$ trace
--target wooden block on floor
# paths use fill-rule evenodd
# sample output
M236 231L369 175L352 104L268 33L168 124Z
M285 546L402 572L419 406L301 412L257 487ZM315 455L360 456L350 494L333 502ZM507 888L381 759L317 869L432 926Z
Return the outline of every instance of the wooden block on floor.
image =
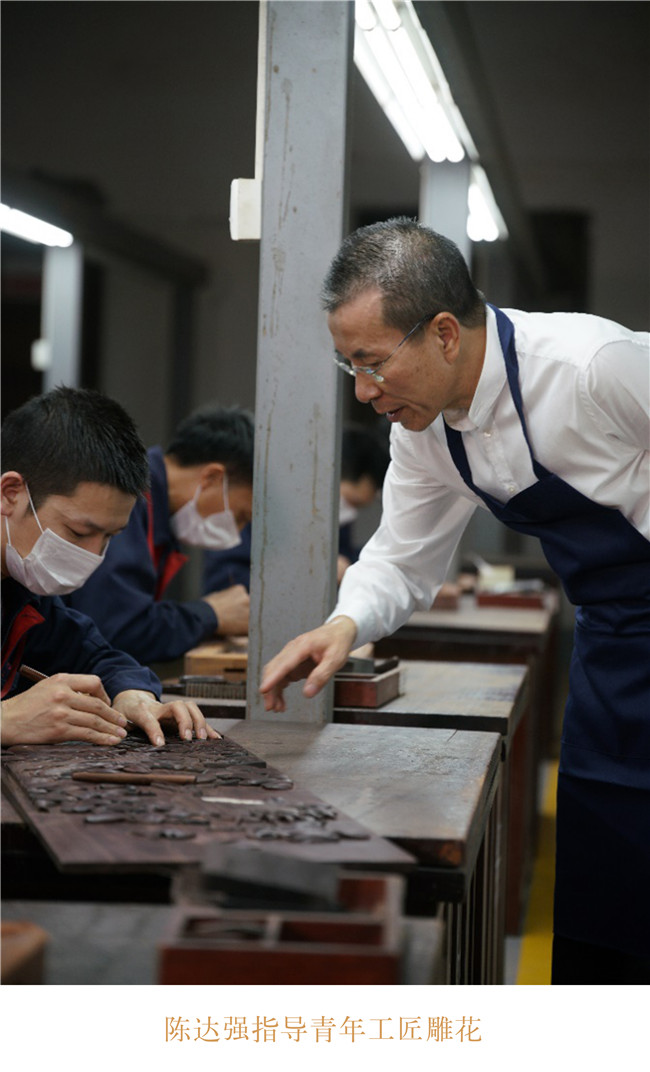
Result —
M50 936L42 928L28 921L3 921L1 925L1 985L22 984L31 985L43 983L43 967L45 948Z
M335 912L291 912L219 910L198 906L183 907L174 916L167 938L161 943L158 981L163 984L338 985L387 985L400 983L401 955L400 915L404 889L402 877L394 875L375 876L347 873L340 880L340 910Z

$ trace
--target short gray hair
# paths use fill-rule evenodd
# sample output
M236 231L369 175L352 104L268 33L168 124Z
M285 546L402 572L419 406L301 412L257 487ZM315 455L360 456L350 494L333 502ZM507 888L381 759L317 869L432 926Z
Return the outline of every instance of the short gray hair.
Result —
M331 265L323 285L322 300L324 308L329 314L367 290L379 289L382 294L383 315L386 324L407 332L423 317L443 311L451 312L465 327L477 327L485 324L485 300L473 283L464 259L455 243L413 219L399 217L360 228L345 239Z

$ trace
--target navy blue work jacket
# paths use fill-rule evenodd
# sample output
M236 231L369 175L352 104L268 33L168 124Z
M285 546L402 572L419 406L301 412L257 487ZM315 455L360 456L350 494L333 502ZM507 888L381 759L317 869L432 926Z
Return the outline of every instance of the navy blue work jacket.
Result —
M222 590L238 584L244 585L250 592L251 534L251 524L249 523L240 531L241 543L232 549L215 551L205 550L203 558L203 570L202 591L206 594ZM351 563L359 558L359 548L352 545L352 522L339 527L339 554L344 555Z
M164 662L177 658L215 633L218 624L216 615L208 603L200 599L181 602L162 598L165 589L174 575L186 560L171 529L166 471L161 447L153 447L148 452L150 471L150 490L146 498L138 501L132 511L126 529L111 539L103 562L82 588L64 598L68 605L92 617L106 638L142 663Z
M147 668L140 665L126 653L112 648L89 618L65 606L60 598L35 596L12 578L2 580L2 698L7 697L31 687L32 683L19 675L18 671L22 662L50 677L59 672L98 675L112 701L119 692L132 689L147 690L160 699L161 686L157 677Z

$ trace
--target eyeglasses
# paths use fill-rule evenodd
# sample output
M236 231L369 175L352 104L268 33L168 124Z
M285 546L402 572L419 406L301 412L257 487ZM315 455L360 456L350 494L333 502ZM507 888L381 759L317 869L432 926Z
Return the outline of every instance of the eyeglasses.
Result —
M363 373L371 377L378 384L384 383L385 377L379 372L401 347L410 339L412 335L428 321L433 320L438 313L431 313L420 319L417 323L404 337L387 357L379 363L373 366L354 366L346 359L336 354L333 359L335 364L349 375L356 377L358 373Z

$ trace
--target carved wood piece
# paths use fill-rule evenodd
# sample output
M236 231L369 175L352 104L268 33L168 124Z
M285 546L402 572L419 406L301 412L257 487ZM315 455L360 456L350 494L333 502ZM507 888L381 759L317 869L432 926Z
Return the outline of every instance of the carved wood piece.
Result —
M14 746L3 755L5 790L62 870L151 870L197 862L208 843L262 843L267 847L280 846L283 852L312 859L327 859L363 867L408 868L412 858L310 793L295 788L291 779L235 742L227 739L186 742L171 739L162 751L139 737L129 737L118 745L104 748L78 742L51 746Z

